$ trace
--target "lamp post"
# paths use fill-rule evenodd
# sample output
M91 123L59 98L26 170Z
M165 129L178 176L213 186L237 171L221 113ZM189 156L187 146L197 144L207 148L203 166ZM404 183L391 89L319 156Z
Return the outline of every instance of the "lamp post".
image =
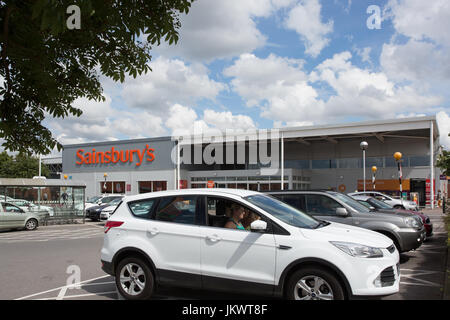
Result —
M104 185L103 186L104 192L106 195L106 190L107 186L106 185L106 181L108 174L106 173L104 173L103 177L104 175Z
M360 147L363 151L363 187L364 193L366 190L366 180L365 163L365 151L366 151L368 147L368 143L365 141L363 141L360 143Z
M372 174L373 172L372 178L372 182L373 190L375 190L375 186L376 176L377 168L376 166L372 166Z
M401 201L403 201L402 192L402 174L401 163L402 155L400 152L396 152L395 154L394 152L394 159L395 159L397 163L399 179L399 183L400 197Z

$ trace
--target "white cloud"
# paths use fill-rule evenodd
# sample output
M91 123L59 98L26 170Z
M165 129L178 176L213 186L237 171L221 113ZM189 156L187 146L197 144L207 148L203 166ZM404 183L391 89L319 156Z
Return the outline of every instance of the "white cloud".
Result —
M398 33L402 34L415 40L419 40L430 39L437 43L450 46L450 33L447 31L450 30L450 2L447 0L435 0L431 1L415 0L390 0L386 7L386 12L392 19L394 27Z
M439 129L440 133L440 144L443 145L446 150L450 150L450 137L448 136L450 132L450 118L449 114L443 111L440 111L436 116Z
M140 110L137 112L119 110L112 107L110 98L106 95L106 101L100 102L90 101L86 99L79 99L74 102L74 106L83 110L83 114L79 117L71 117L63 119L46 119L47 124L58 141L63 144L70 144L97 141L117 140L119 137L136 138L160 136L167 133L161 118L153 115L149 112Z
M291 1L249 0L198 0L193 3L188 15L181 17L180 39L177 45L170 46L163 44L156 50L168 56L180 56L191 61L210 61L219 58L227 58L235 56L245 52L250 52L265 45L267 38L258 29L254 20L255 18L268 16L277 8Z
M316 68L317 72L311 75L314 80L319 79L333 88L336 93L326 103L326 108L328 117L332 117L345 119L346 116L361 116L371 118L393 118L399 113L406 112L410 113L415 112L426 112L442 102L441 98L434 96L422 94L412 87L405 85L401 86L393 82L383 72L372 72L367 69L362 69L353 65L350 60L352 56L349 52L345 52L334 55L332 59L327 59Z
M121 92L121 96L129 108L139 108L150 111L155 115L163 117L167 114L167 109L172 105L177 103L184 104L191 104L203 99L214 100L221 91L227 88L225 84L209 79L208 70L204 65L197 63L189 65L182 61L177 59L168 59L163 57L159 57L149 65L153 71L146 74L135 79L129 77L124 84Z
M325 46L329 45L330 40L327 36L333 31L333 23L332 19L327 22L322 22L321 11L321 5L319 0L302 0L290 11L285 23L286 28L296 31L305 45L305 53L313 57L317 57Z
M170 129L172 135L205 134L218 132L218 130L223 131L230 129L236 130L241 129L246 130L251 128L255 128L255 125L250 117L243 115L234 115L229 111L225 111L219 112L209 109L204 110L202 119L199 118L195 110L189 107L188 107L177 104L170 107L170 116L165 123L166 127Z

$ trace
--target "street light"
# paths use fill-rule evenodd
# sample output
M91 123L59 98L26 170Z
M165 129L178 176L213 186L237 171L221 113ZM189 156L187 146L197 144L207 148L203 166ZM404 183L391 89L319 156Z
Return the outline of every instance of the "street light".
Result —
M363 141L360 143L360 147L363 151L363 187L364 193L366 190L366 180L365 163L365 152L368 148L368 143L365 141Z
M373 190L375 190L375 184L376 176L377 168L376 166L372 166L372 174L373 172L372 178L372 182Z
M394 155L394 159L396 160L398 168L399 181L400 197L401 201L403 201L402 192L402 173L401 164L402 154L399 152L395 152Z

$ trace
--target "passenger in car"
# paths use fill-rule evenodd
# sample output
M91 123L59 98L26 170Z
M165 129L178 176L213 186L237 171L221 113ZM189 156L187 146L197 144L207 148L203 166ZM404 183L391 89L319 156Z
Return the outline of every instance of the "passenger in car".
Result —
M228 222L225 224L225 228L237 229L241 230L245 230L245 229L241 222L244 217L245 211L244 207L241 206L235 203L234 202L231 206L231 217L230 217Z

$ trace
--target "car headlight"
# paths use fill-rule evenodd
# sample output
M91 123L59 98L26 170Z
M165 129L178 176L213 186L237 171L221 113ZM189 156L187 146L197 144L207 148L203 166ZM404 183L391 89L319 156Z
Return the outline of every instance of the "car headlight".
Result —
M355 243L341 242L336 242L330 241L331 245L332 244L344 252L354 257L367 258L378 258L383 257L383 253L381 249Z
M419 228L420 226L418 220L412 217L408 217L404 219L406 225L412 228Z

